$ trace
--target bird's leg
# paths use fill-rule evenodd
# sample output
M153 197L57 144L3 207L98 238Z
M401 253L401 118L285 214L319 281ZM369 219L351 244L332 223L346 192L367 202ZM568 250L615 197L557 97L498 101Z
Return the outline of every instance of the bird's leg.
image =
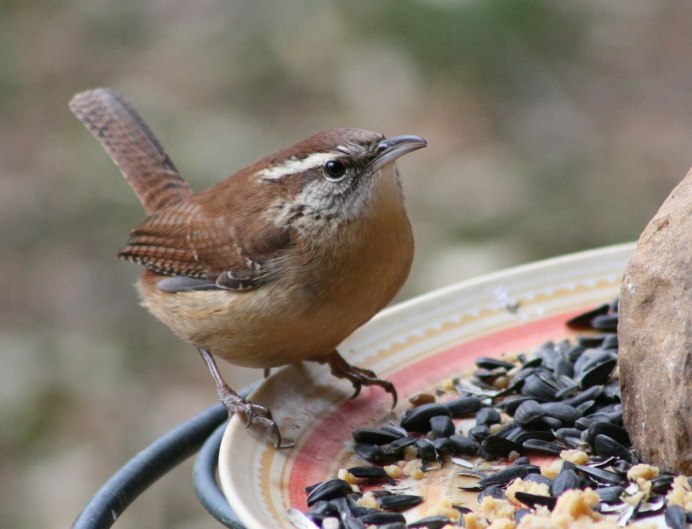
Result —
M331 373L338 378L344 378L350 381L354 388L354 393L351 398L354 398L358 396L363 385L368 386L372 385L379 386L392 395L393 401L392 407L396 406L398 398L396 390L391 382L378 378L373 371L351 365L339 354L337 350L333 350L332 352L312 359L321 364L328 364L330 368Z
M205 349L197 348L206 364L215 383L219 399L228 410L229 416L235 413L241 413L245 415L246 419L246 425L249 427L253 422L258 423L265 427L275 439L274 447L278 448L285 448L293 445L292 439L282 439L278 426L273 419L271 412L268 408L262 405L251 402L243 398L230 388L223 379L219 371L213 356Z

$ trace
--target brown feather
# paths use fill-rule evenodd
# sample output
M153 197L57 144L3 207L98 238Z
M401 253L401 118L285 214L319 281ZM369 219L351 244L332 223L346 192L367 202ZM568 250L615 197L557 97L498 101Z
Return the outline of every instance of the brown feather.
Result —
M167 275L185 275L214 281L225 271L235 271L238 276L250 279L257 276L270 274L271 261L278 258L292 245L291 234L288 229L277 227L259 204L257 195L269 191L268 186L256 183L251 171L246 170L190 198L182 203L172 205L151 216L131 232L127 247L120 252L121 257L141 264L153 271Z
M103 88L78 93L69 103L70 108L100 142L122 172L148 213L154 213L167 206L178 202L193 194L188 184L183 180L175 166L155 136L135 109L115 91Z

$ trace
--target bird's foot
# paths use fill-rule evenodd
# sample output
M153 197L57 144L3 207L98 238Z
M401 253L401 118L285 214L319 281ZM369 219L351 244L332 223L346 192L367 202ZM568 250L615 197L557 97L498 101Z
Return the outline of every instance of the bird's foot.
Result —
M382 388L387 392L391 394L393 401L392 407L396 406L398 399L397 392L393 384L389 381L380 379L373 371L348 364L345 360L335 349L334 351L323 357L315 360L320 363L328 363L332 374L338 378L344 378L350 381L354 388L354 393L351 398L357 397L360 393L362 386L378 386Z
M244 415L246 419L246 427L250 427L253 424L258 424L267 429L270 434L273 438L275 448L288 448L295 444L293 440L288 438L282 438L280 431L277 424L274 420L270 409L266 406L249 401L240 396L226 385L218 389L219 399L224 405L228 411L230 416L235 413L240 413Z
M282 437L277 424L274 420L270 411L267 407L247 400L238 394L228 386L222 377L211 354L206 349L198 348L199 351L206 364L215 383L219 399L224 405L229 413L229 417L235 413L240 413L244 415L246 419L246 426L248 427L254 423L259 424L268 430L270 434L274 439L274 444L275 448L286 448L294 446L295 442L291 439Z

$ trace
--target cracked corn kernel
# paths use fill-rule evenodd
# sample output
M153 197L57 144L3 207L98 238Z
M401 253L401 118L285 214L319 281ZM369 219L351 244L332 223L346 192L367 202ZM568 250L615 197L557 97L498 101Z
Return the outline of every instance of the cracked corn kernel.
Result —
M569 449L567 450L563 450L560 454L560 458L565 461L568 461L577 465L583 465L587 463L588 459L588 455L584 451L573 449Z
M637 477L638 478L642 478L646 480L649 480L658 476L659 474L659 468L657 467L645 464L638 464L631 467L627 472L627 478L632 481L638 481Z
M561 470L562 466L562 459L557 459L550 464L546 466L542 466L540 470L541 474L552 479L553 479L558 475Z
M455 523L460 519L461 515L458 509L453 508L452 503L449 498L442 498L439 502L431 511L431 513L445 516Z
M442 383L442 389L446 391L450 391L454 390L455 386L455 379L451 378L446 378Z
M417 458L418 452L418 451L415 445L409 445L404 448L404 460L407 461L415 460Z
M674 480L672 489L667 496L668 504L671 505L677 505L683 508L687 511L692 511L692 488L686 476L680 475L675 478Z
M343 480L352 485L356 484L357 482L357 478L351 474L347 469L341 468L338 472L337 476L338 478Z
M407 462L403 469L403 474L414 479L418 480L422 479L424 475L422 471L422 460L418 459L414 459L408 462Z
M505 518L509 518L513 517L515 510L514 506L509 503L509 501L501 499L497 499L490 496L485 496L480 505L480 511L485 518L492 522L498 519Z
M402 474L402 472L401 468L397 465L387 465L383 467L385 471L389 477L395 479L399 478Z
M507 518L501 518L493 521L487 529L516 529L516 524L514 521Z
M463 515L464 525L462 526L468 529L486 529L487 525L483 519L479 517L476 513L471 512Z
M378 505L375 497L372 492L365 492L363 496L356 501L356 503L359 507L363 507L373 509L377 509Z

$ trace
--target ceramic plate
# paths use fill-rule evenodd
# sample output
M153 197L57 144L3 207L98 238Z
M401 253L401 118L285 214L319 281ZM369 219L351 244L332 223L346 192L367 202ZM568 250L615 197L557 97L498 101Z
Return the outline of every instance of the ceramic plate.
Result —
M352 385L330 375L328 367L310 363L286 367L271 376L250 396L251 400L270 406L284 436L294 438L297 444L291 449L275 450L265 432L259 426L247 429L238 416L231 421L222 441L219 459L219 474L222 488L232 507L249 529L293 528L286 516L290 506L305 511L305 486L334 477L339 468L362 464L350 451L352 430L359 426L377 426L402 415L410 396L418 391L439 387L443 380L469 371L477 357L529 351L546 341L575 337L565 325L567 319L600 303L612 301L618 294L622 273L635 244L625 244L566 256L515 268L457 284L408 301L384 311L346 340L340 348L342 355L353 364L374 370L379 376L394 382L399 394L399 405L392 412L390 396L378 388L364 388L360 396L351 401ZM447 472L439 471L412 485L427 499L420 507L405 513L409 521L422 517L445 495L458 502L458 485L452 469Z

